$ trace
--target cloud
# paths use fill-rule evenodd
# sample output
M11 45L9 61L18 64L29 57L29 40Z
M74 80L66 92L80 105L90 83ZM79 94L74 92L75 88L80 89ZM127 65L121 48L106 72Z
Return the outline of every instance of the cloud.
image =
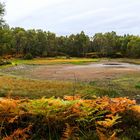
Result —
M27 29L32 28L40 28L45 30L49 30L57 33L58 34L62 35L80 32L82 30L91 35L92 35L96 32L105 32L113 30L117 31L119 34L130 33L136 34L140 34L140 29L139 25L140 21L140 1L138 0L35 0L37 1L31 0L6 0L6 6L7 12L6 19L10 26L21 26Z

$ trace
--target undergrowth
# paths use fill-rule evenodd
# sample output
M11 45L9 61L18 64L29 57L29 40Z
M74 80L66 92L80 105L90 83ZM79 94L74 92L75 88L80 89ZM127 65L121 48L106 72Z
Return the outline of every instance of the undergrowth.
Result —
M135 100L130 100L126 98L111 98L105 97L93 99L83 99L78 96L66 96L62 99L58 98L51 97L53 98L45 98L33 100L25 99L21 100L5 99L0 99L0 135L2 140L44 140L42 139L49 140L91 140L95 139L100 140L111 140L122 139L135 140L140 138L140 106L136 105Z

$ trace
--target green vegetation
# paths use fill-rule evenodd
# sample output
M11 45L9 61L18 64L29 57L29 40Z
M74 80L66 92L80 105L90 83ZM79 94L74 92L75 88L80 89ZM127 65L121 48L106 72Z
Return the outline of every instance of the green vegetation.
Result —
M12 63L15 64L23 64L38 65L46 65L61 64L75 64L77 65L80 64L78 65L82 64L86 64L92 62L97 62L101 60L99 59L97 59L93 58L95 59L83 58L73 58L67 59L64 57L60 57L56 58L39 58L30 60L16 59L11 60Z
M66 56L67 58L72 57L88 57L92 58L107 57L115 58L120 57L136 58L140 58L139 49L139 43L140 37L138 36L129 35L125 36L119 36L114 32L107 33L103 34L96 34L92 37L88 37L83 31L79 34L74 35L57 37L54 33L42 31L43 30L26 30L22 28L14 28L10 29L9 27L5 26L4 27L0 29L1 40L0 55L4 57L4 58L17 57L26 58L30 53L30 58L35 57L47 57ZM94 38L93 40L91 39Z
M75 86L75 83L71 82L57 81L44 81L25 79L22 78L22 79L14 77L12 77L1 75L0 78L0 95L1 97L6 96L22 98L40 98L44 96L46 97L50 97L54 96L58 97L62 97L65 95L82 94L80 95L87 93L85 92L90 90L90 91L94 92L94 89L90 88L91 87L85 84L79 83L78 82Z
M115 59L116 61L121 62L133 64L138 64L139 65L140 63L140 59L132 59L125 58L121 59Z
M135 99L138 94L139 94L140 90L138 87L138 86L140 79L140 74L128 74L130 75L119 76L119 77L107 80L98 80L96 83L95 87L99 89L98 94L100 96L106 96L106 95L110 97L128 97L134 99Z
M83 32L79 33L75 35L74 34L67 36L58 36L54 33L44 31L39 29L40 30L31 29L33 30L26 30L23 28L18 27L14 28L10 28L7 24L4 24L3 20L3 16L5 11L3 6L0 2L0 55L4 58L6 59L18 57L28 59L32 59L32 57L49 57L64 56L68 58L73 57L88 57L95 58L104 57L115 58L119 57L136 58L140 58L140 38L139 36L129 35L120 36L115 33L114 31L102 34L103 33L98 33L90 37Z
M140 87L139 84L140 78L139 74L132 75L120 76L120 77L107 80L105 79L93 81L87 83L87 82L61 81L55 80L57 81L39 80L35 80L19 77L21 73L16 76L12 76L4 74L1 73L0 78L0 96L3 97L7 97L9 96L15 98L29 98L33 99L40 98L44 96L47 97L51 97L53 96L58 97L62 97L65 95L80 95L85 98L91 98L94 96L101 97L105 96L114 97L128 97L134 99L135 99L140 91Z
M39 65L43 65L70 64L84 64L92 62L97 62L101 60L102 59L92 59L82 58L84 59L76 58L67 59L63 58L50 58L48 59L39 59L27 60L15 59L11 60L12 64L13 65L2 66L1 69L2 71L0 77L0 95L1 97L5 97L9 96L15 98L29 98L33 99L40 98L43 96L48 97L56 96L54 97L62 97L65 95L80 95L85 98L91 98L94 96L101 97L105 96L114 97L128 97L134 99L135 99L140 91L139 84L140 78L140 74L138 73L121 75L117 77L113 77L110 79L102 78L104 79L97 79L93 81L86 82L76 81L69 81L52 80L54 81L48 80L32 80L34 79L33 75L28 78L27 79L27 74L33 69ZM28 67L23 70L7 71L6 70L16 65L20 67L20 65L22 66L23 64L30 65L32 66L28 70ZM117 61L121 61L125 62L125 60L130 61L137 63L139 63L139 60L134 61L134 59L117 59Z
M138 82L135 87L140 89L140 82Z
M5 10L4 7L4 3L3 5L0 1L0 28L1 28L4 22L3 18Z
M25 55L24 58L25 60L29 60L33 59L33 58L32 54L29 53Z

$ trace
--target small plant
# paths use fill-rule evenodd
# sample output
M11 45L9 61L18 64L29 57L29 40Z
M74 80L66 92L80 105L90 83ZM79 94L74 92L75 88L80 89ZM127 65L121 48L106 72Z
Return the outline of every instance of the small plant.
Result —
M92 81L88 83L92 86L95 86L96 85L96 81Z
M42 57L47 57L48 55L48 54L45 50L42 55Z
M140 82L136 84L135 87L139 89L140 89Z
M29 60L33 59L33 57L31 53L29 53L25 55L24 58L25 60Z

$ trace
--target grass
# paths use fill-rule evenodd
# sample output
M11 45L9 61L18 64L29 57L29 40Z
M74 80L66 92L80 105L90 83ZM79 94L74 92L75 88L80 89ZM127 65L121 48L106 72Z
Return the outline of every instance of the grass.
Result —
M6 96L26 98L39 98L44 96L47 97L53 97L51 96L61 97L65 95L71 95L75 94L86 95L86 94L89 90L92 94L93 93L96 91L92 88L92 86L85 84L81 83L77 83L62 81L45 81L26 79L20 78L12 76L1 75L0 78L0 96Z
M88 83L80 82L60 81L52 81L34 80L21 78L14 76L5 75L1 74L0 77L0 96L2 97L9 96L14 97L35 99L43 97L51 97L53 96L58 97L62 97L65 95L80 95L85 98L94 98L92 97L96 96L103 97L101 96L117 97L124 97L135 98L138 94L140 91L139 85L140 77L137 75L131 75L124 77L124 76L110 81L108 80L102 80L92 81Z
M120 97L124 97L126 96L132 98L136 98L140 91L140 75L139 73L122 75L116 78L108 79L103 79L94 81L86 82L79 82L57 81L35 80L24 78L28 72L29 71L21 70L16 70L12 72L14 73L5 72L7 73L1 73L0 76L0 95L1 97L5 96L9 96L23 98L29 98L34 99L39 98L44 96L46 97L50 97L54 96L58 97L62 97L65 95L74 95L78 94L85 97L86 98L91 98L94 96L99 96ZM50 58L46 59L42 58L43 59L23 60L17 59L12 61L13 64L18 64L18 65L22 64L39 65L46 65L51 64L49 65L64 64L86 64L92 62L96 62L100 61L99 59L77 58L66 59L62 58ZM2 66L1 69L7 68L11 66L9 65L5 66ZM121 59L121 61L122 61L126 59ZM12 75L16 75L17 76L12 76ZM115 60L111 60L109 61L113 61Z
M139 82L134 86L139 89L140 89L140 82Z
M110 96L111 97L127 97L136 99L134 98L139 94L140 90L140 88L138 88L139 83L140 79L140 74L136 73L138 74L129 74L128 76L128 74L120 76L116 78L113 78L109 80L100 80L96 82L96 88L99 88L99 93L101 96L106 95Z
M125 58L121 58L119 59L109 59L111 60L115 60L119 62L129 63L134 64L138 64L139 66L140 62L140 59L133 59Z
M12 60L12 63L15 64L25 64L40 65L47 65L62 64L72 64L79 65L88 63L92 62L96 62L100 61L100 59L96 59L82 58L72 58L68 59L64 58L39 58L41 59L26 60L18 59Z
M117 59L101 58L92 58L94 59L90 58L72 58L68 59L61 57L59 58L36 58L31 60L17 59L13 59L11 60L12 64L13 65L17 64L18 65L22 64L37 65L49 65L64 64L71 64L80 65L89 63L94 62L99 62L103 60L114 61L129 63L136 64L140 64L140 59L133 59L123 58ZM1 66L0 68L7 67L11 66L12 65L7 65L5 66Z

